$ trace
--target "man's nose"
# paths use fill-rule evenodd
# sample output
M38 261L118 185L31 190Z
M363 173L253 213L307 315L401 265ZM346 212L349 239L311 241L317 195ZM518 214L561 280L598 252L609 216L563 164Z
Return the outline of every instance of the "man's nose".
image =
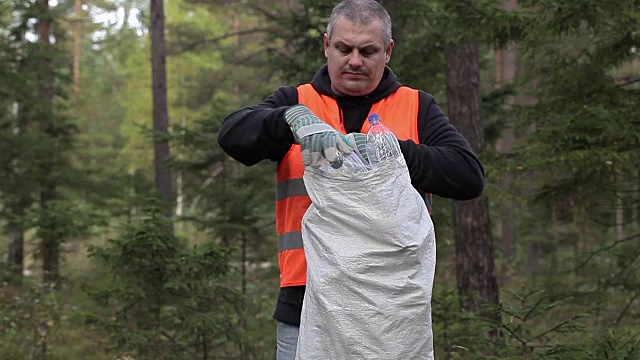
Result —
M354 51L350 54L349 61L349 66L353 68L358 68L362 66L363 64L362 58L358 51Z

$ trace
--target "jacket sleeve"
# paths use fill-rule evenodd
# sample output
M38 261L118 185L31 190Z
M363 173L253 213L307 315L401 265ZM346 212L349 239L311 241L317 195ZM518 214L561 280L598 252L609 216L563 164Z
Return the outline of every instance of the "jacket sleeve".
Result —
M450 123L441 110L433 97L425 92L420 91L420 98L418 126L420 145L410 140L400 141L400 146L408 166L413 186L425 192L447 198L458 200L468 200L477 197L482 193L484 186L484 171L481 163L464 138Z
M273 161L280 161L289 150L294 141L293 134L284 119L284 113L288 107L298 103L297 88L289 86L281 87L259 104L242 108L227 115L222 124L218 136L218 143L224 151L236 160L246 165L253 165L264 159L269 159Z

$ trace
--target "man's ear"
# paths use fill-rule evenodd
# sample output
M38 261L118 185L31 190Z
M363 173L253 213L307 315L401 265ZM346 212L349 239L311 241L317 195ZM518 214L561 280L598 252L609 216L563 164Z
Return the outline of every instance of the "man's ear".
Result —
M326 33L324 33L323 38L323 43L324 53L325 57L328 57L328 50L330 45L328 37Z
M394 45L394 43L393 39L391 39L385 50L386 60L387 64L390 60L391 56Z

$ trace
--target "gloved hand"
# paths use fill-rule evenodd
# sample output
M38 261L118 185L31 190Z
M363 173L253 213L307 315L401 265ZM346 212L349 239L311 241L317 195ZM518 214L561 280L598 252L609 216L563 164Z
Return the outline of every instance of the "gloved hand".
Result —
M342 166L342 158L339 152L346 154L350 154L353 150L345 136L340 133L324 122L316 116L304 105L296 105L287 109L284 116L292 131L296 142L301 145L302 155L304 165L319 168L325 159L335 168Z
M364 160L368 163L369 161L367 154L366 143L367 139L367 135L362 133L351 133L346 135L346 137L349 142L354 149L357 150Z

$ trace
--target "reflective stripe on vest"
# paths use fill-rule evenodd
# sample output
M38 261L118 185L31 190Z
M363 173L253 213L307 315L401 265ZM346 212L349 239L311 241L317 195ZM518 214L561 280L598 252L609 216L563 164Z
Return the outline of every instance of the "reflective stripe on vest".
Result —
M299 144L293 145L278 166L277 171L276 214L276 230L278 237L278 258L280 270L280 287L306 285L306 262L302 245L301 226L302 217L311 203L306 191L303 180L304 168ZM402 140L410 139L419 144L417 116L418 118L419 96L418 91L407 87L400 87L397 91L386 98L373 105L369 113L378 113L382 123L389 127L398 138ZM299 103L305 105L315 114L340 132L345 133L341 111L335 99L317 93L310 84L305 84L298 87L298 93ZM365 134L370 127L366 120L361 130Z

